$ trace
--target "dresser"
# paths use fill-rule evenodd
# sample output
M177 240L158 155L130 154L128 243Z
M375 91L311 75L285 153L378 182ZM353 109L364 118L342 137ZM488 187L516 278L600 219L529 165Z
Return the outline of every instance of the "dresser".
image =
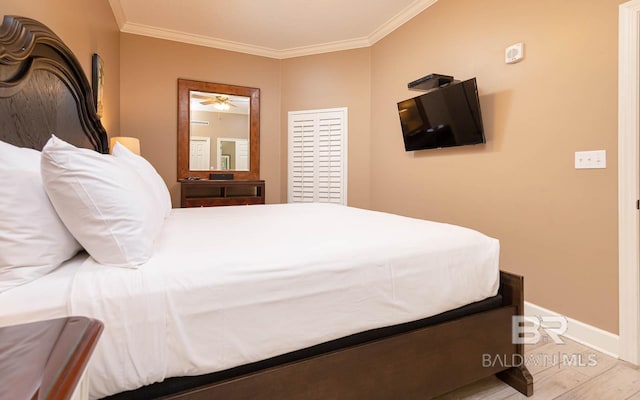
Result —
M38 398L52 400L85 400L89 398L89 383L86 368L103 329L103 324L99 321L83 317L69 317L10 326L0 328L0 389L0 399L5 400Z
M237 205L265 204L265 180L189 180L185 179L180 181L181 185L181 207L207 207Z

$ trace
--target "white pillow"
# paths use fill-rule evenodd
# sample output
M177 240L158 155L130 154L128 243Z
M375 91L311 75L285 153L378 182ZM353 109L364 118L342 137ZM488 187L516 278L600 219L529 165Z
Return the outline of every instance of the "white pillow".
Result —
M106 265L125 267L135 267L146 262L152 255L154 242L164 222L164 216L159 213L151 193L145 189L145 184L138 173L120 160L108 154L101 154L95 151L76 147L56 137L52 136L43 149L41 167L45 189L57 213L72 234L95 260Z
M116 141L112 151L112 155L136 170L145 182L155 198L165 217L170 215L172 205L170 195L166 185L164 181L151 164L147 160L131 151L126 147Z
M81 248L59 218L51 204L44 189L40 169L40 152L32 149L17 147L0 141L0 292L25 283L45 275L56 268L64 261L74 256Z

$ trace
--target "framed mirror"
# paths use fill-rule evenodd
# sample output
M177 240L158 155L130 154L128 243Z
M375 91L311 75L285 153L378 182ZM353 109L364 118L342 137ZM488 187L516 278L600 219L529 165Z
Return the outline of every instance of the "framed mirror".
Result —
M260 120L259 89L224 84L178 79L178 180L193 177L208 179L211 173L233 174L235 180L259 180L259 134Z

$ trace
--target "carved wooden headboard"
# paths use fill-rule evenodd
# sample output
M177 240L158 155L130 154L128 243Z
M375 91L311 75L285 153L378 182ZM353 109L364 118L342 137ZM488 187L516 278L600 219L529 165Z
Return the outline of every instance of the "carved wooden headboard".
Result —
M103 153L108 153L107 134L97 115L89 82L76 58L67 46L47 27L39 22L29 18L14 16L5 16L0 27L0 140L22 147L28 147L41 150L52 133L76 146L94 149Z

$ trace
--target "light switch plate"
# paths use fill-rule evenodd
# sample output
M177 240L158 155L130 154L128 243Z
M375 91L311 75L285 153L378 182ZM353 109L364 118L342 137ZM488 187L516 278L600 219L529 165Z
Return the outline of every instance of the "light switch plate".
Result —
M575 152L575 169L601 169L606 168L606 150L598 150L594 151L581 151Z

